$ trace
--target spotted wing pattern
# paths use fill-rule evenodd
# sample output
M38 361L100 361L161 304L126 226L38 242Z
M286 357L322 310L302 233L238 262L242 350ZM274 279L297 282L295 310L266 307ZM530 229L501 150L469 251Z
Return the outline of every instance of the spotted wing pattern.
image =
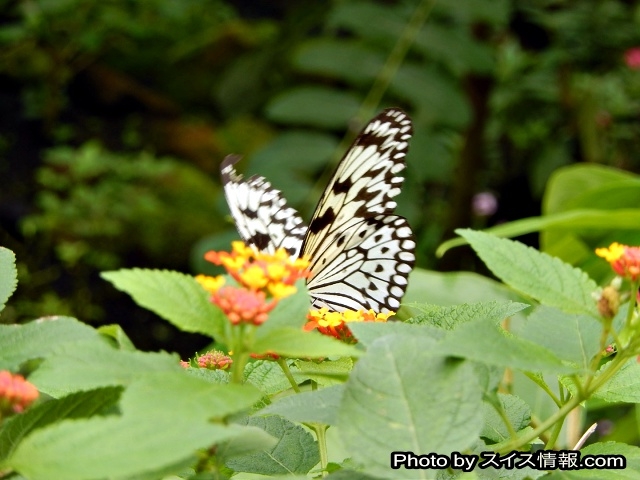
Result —
M292 256L307 255L311 260L311 278L306 282L315 308L327 307L333 311L372 309L377 312L397 311L407 285L407 278L415 262L415 244L410 227L404 218L393 214L397 203L392 199L399 193L404 178L397 175L405 168L405 159L412 130L410 118L401 109L393 108L384 111L368 123L344 156L323 194L307 229L295 210L287 206L279 191L275 190L264 178L255 176L245 180L237 175L233 166L240 157L230 156L223 161L221 168L226 197L239 232L244 241L258 250L273 252L279 247L285 247Z
M310 257L312 275L308 282L308 288L313 300L314 307L327 307L332 310L341 311L348 309L372 309L378 313L398 309L407 284L408 275L415 262L415 244L411 230L406 219L392 214L397 204L393 199L399 192L404 178L396 175L405 168L405 159L412 130L411 121L403 111L393 108L384 111L368 123L344 156L323 194L310 223L302 248L302 254Z
M253 176L245 180L235 172L234 166L241 157L230 155L225 158L221 165L221 173L226 199L240 235L243 241L259 251L274 253L278 248L282 247L286 249L292 257L298 257L307 227L295 209L288 207L280 191L274 188L263 177Z

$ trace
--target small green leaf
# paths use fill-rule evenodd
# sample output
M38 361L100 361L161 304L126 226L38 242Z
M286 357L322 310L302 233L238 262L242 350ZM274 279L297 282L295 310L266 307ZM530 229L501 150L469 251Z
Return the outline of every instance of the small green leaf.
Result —
M432 305L425 305L422 307L418 305L412 307L424 312L409 320L409 323L432 325L443 329L450 330L455 329L457 325L467 322L476 318L481 318L494 319L496 323L501 321L528 307L526 304L514 302L505 302L492 301L470 304L464 304L447 307Z
M453 451L463 451L474 443L482 426L481 389L477 382L472 364L464 361L455 361L433 353L434 340L420 336L394 335L383 337L374 342L358 362L345 386L344 396L338 413L338 424L345 447L355 462L364 466L365 472L385 478L431 478L433 472L413 469L411 477L407 477L408 471L390 469L389 456L391 451L434 452L449 454Z
M15 290L17 286L17 271L15 263L15 254L10 250L0 246L0 311L2 311L8 299Z
M304 392L294 395L290 395L279 399L270 405L258 412L258 414L274 414L279 415L293 422L307 423L314 422L329 425L335 425L338 408L342 399L344 389L343 385L336 385L331 387L323 388L319 390Z
M582 271L567 264L558 259L514 241L500 238L479 231L465 230L456 231L466 239L492 272L504 282L516 290L530 296L543 304L556 307L567 312L598 316L595 303L591 295L597 288L596 283Z
M322 386L327 386L344 383L352 369L354 364L353 360L347 356L336 360L326 360L319 362L297 360L296 364L299 370L300 375L312 380Z
M281 475L297 473L306 474L319 460L318 448L312 435L301 427L279 416L259 417L254 416L247 419L247 425L260 428L269 434L278 439L278 443L270 449L231 458L227 463L229 467L236 471L266 475Z
M139 305L152 311L182 330L189 332L196 332L211 336L221 341L224 337L224 327L226 319L220 310L213 306L209 301L207 292L191 276L172 271L160 270L132 269L123 269L118 271L104 272L100 275L118 289L129 294Z
M499 401L501 406L512 426L516 432L528 426L531 419L531 411L529 407L523 400L516 396L504 394L498 394L496 401ZM485 402L483 406L483 414L485 421L485 425L479 435L496 443L509 439L511 435L502 418L491 404Z
M362 352L355 347L341 342L333 338L314 332L306 332L299 329L285 327L269 331L265 334L261 334L259 328L256 335L256 341L252 347L253 353L262 354L271 352L283 356L295 358L322 358L332 356L345 356L358 357Z
M259 327L259 336L262 336L271 331L286 327L302 329L307 320L307 315L309 311L311 302L304 280L299 280L296 284L296 293L293 295L280 300L274 309L269 314L268 320Z

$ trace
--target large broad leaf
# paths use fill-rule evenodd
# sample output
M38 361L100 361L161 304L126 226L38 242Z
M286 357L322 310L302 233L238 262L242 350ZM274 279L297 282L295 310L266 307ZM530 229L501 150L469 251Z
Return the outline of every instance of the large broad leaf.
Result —
M256 337L256 341L253 346L253 353L259 354L274 353L284 356L294 358L325 358L331 356L347 356L358 357L362 352L355 347L341 342L331 337L325 336L315 332L306 332L298 329L286 327L271 330L263 334L258 330Z
M336 416L344 391L344 385L335 385L335 386L288 396L279 399L259 412L261 414L276 414L294 422L314 422L328 425L332 425L336 423Z
M0 312L3 309L6 302L17 286L17 270L15 264L15 256L12 251L0 246Z
M516 290L537 300L543 304L556 307L567 312L598 316L596 306L591 294L597 289L596 283L582 271L555 258L515 241L499 238L483 232L468 230L458 230L457 232L466 239L491 271L504 282Z
M137 269L124 270L105 272L100 275L113 284L116 288L129 294L140 305L152 311L184 331L201 333L222 340L226 319L220 310L212 305L209 301L207 292L197 283L193 277L172 271Z
M391 470L389 466L390 452L397 451L450 453L464 450L473 444L482 426L482 392L475 376L473 366L466 362L455 361L431 353L436 341L418 336L388 335L374 342L367 350L367 354L359 360L345 386L343 399L338 414L338 424L346 450L357 464L363 465L365 472L386 478L432 478L433 472L426 470Z
M33 480L82 480L88 478L120 478L140 475L189 460L195 462L195 451L226 440L242 433L244 427L212 423L210 418L222 418L232 413L248 408L260 398L260 393L251 387L234 385L215 385L186 375L182 372L164 372L142 378L130 385L122 395L120 415L63 421L34 431L21 442L6 462L6 466Z
M600 398L609 402L617 402L640 403L640 365L635 358L630 360L619 370L594 394L594 397ZM601 372L606 370L609 365L607 364L601 368Z
M464 304L445 307L434 305L412 305L411 307L419 311L419 314L408 321L411 323L425 325L430 325L447 330L453 330L460 324L479 318L493 319L496 323L504 320L520 311L529 307L529 305L516 302L505 302L490 301L470 304Z

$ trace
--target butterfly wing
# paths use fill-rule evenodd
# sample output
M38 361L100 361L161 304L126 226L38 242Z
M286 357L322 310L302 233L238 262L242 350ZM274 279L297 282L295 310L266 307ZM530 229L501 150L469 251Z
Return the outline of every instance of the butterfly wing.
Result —
M406 288L407 278L415 262L415 245L409 225L404 218L392 215L397 203L393 199L399 192L404 178L396 175L405 168L405 159L412 130L410 118L400 109L387 109L368 123L340 162L315 211L304 239L302 253L310 257L312 275L307 284L315 307L325 306L334 311L369 309L382 312L397 309Z
M280 191L274 188L263 177L253 176L245 180L236 173L234 166L241 157L230 155L225 158L221 164L221 173L226 199L242 240L256 250L273 254L278 248L283 247L289 252L292 257L298 257L307 228L296 210L288 206Z

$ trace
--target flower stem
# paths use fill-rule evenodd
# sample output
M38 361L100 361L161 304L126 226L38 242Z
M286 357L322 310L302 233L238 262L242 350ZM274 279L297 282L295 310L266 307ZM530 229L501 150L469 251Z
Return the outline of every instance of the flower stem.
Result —
M279 365L289 382L292 388L296 393L300 393L301 391L287 363L284 359L279 357L277 360L278 365Z

